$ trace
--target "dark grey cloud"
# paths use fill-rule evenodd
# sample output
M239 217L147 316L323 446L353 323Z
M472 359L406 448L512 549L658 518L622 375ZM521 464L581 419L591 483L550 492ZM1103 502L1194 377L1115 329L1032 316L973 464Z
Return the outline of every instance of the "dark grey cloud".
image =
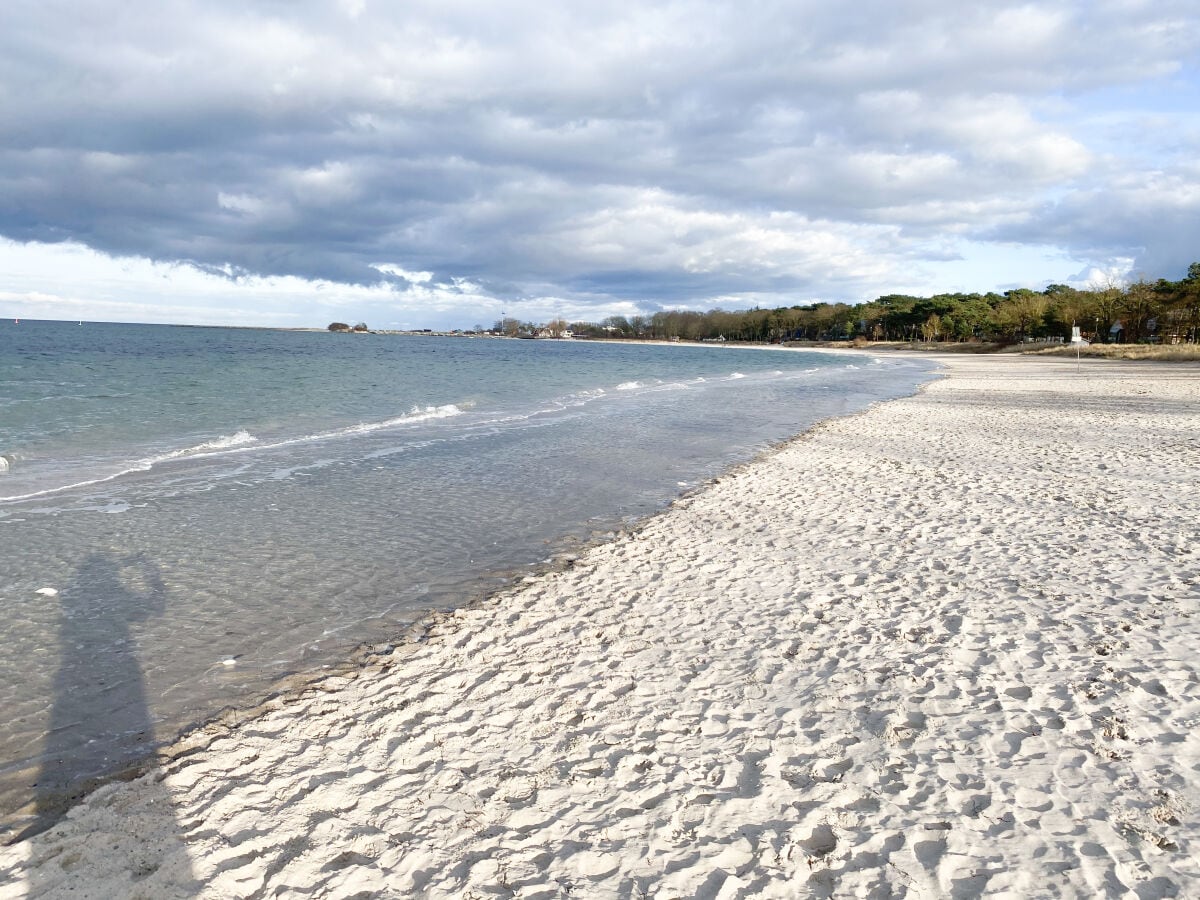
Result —
M1131 275L1138 277L1178 279L1185 273L1189 262L1200 260L1196 237L1200 232L1200 164L1192 163L1166 171L1144 172L1114 180L1103 189L1077 190L1033 213L1027 220L995 231L997 240L1034 240L1049 244L1069 244L1081 247L1086 255L1095 259L1132 257Z
M386 263L445 282L465 277L498 297L573 296L583 303L619 297L648 305L743 296L843 297L953 255L953 239L1051 244L1085 262L1134 257L1139 265L1171 276L1196 254L1180 234L1197 231L1197 172L1160 143L1113 143L1123 119L1109 123L1103 142L1093 123L1117 90L1135 110L1141 93L1195 98L1200 26L1191 2L864 3L595 3L576 10L535 3L220 2L20 3L7 7L0 35L0 235L17 241L76 241L106 253L185 262L225 274L290 275L353 284L408 280L376 268Z

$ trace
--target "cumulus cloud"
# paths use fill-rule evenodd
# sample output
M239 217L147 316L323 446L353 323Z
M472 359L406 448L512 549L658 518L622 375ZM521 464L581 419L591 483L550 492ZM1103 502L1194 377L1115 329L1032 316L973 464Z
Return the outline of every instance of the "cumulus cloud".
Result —
M286 4L224 0L131 1L125 4L14 4L0 33L0 234L16 244L69 242L114 257L185 266L244 290L248 279L297 279L292 308L316 316L330 285L373 291L395 311L426 301L437 316L483 317L498 306L604 311L657 305L857 299L919 276L931 291L959 242L1048 245L1059 249L1067 273L1118 259L1176 278L1195 254L1181 234L1197 232L1195 138L1164 105L1194 96L1200 19L1189 2L918 2L799 0L738 5L698 0L593 3L563 7L527 2L304 0Z

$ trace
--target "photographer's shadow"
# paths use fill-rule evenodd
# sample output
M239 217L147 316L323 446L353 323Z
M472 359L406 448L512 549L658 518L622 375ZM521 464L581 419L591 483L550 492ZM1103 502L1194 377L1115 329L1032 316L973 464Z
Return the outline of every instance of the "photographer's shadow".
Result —
M94 552L79 566L71 583L59 592L60 611L58 635L59 663L43 755L34 790L34 819L17 838L31 846L25 878L32 891L87 889L86 876L75 886L76 874L42 863L59 857L69 844L85 844L100 827L112 849L109 859L115 869L123 866L122 855L145 877L169 860L168 871L160 873L175 889L189 885L190 868L166 785L145 780L134 789L110 795L114 799L98 814L91 803L67 820L67 813L92 791L108 782L128 779L154 760L156 745L154 723L139 657L137 625L163 613L167 593L157 566L143 555Z

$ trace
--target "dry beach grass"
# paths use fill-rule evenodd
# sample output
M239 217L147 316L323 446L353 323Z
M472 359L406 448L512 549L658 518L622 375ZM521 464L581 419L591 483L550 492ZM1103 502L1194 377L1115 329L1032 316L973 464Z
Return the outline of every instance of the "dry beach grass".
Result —
M1192 344L1161 345L1157 344L1092 344L1080 347L1061 345L1034 351L1028 351L1041 355L1066 356L1073 357L1077 356L1110 359L1169 362L1200 362L1200 345Z
M48 832L0 851L0 896L766 897L1195 896L1200 892L1200 618L1200 536L1194 499L1200 463L1200 367L1004 356L947 356L948 375L918 395L828 423L713 483L613 542L588 549L569 569L532 576L514 589L431 623L422 639L398 648L392 664L293 698L226 733L215 732L138 781L104 787Z
M799 349L820 348L866 350L874 352L903 351L940 356L970 354L1016 354L1059 357L1168 362L1200 362L1200 344L1153 344L1149 343L1076 345L1070 344L1021 343L1009 344L974 342L878 342L856 339L852 341L792 342L788 344Z

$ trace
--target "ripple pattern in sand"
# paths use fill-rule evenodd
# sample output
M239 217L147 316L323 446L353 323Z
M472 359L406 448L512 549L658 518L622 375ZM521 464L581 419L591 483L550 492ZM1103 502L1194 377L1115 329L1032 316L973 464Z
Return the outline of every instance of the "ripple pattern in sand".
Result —
M1195 658L1200 544L1189 485L1198 467L1198 379L1157 378L1134 367L1093 369L1083 379L1045 362L970 360L921 395L835 422L711 486L629 535L475 608L447 615L359 677L313 689L236 728L196 734L159 773L101 791L54 830L0 856L8 882L35 896L84 886L126 896L735 897L1185 896L1200 880L1196 811L1200 675Z

